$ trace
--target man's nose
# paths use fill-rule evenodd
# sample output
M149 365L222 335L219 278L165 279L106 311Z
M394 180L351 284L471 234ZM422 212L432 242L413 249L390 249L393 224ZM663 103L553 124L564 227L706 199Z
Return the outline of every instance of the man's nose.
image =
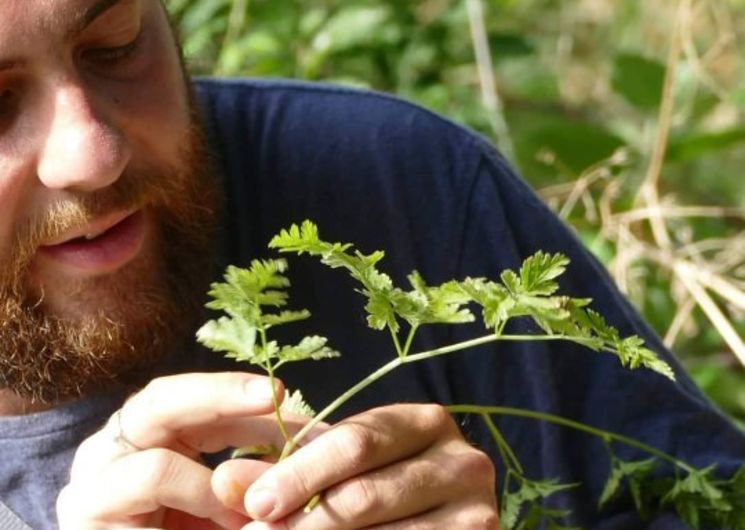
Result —
M123 133L112 124L106 121L100 109L96 109L90 95L80 86L69 85L55 89L52 97L51 120L39 154L37 169L38 179L48 188L90 192L110 185L119 178L130 158L129 148Z

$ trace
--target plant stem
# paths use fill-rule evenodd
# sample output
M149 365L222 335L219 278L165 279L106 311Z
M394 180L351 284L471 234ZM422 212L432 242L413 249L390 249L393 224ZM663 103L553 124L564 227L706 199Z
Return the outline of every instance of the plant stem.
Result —
M272 403L278 426L283 437L286 442L291 440L290 436L282 417L280 407L280 403L276 395L276 387L275 383L276 379L274 374L275 368L268 359L264 368L268 375L270 384L273 391L272 394ZM267 342L268 344L266 329L262 327L259 329L261 344L265 353L267 350Z
M413 325L409 331L408 335L403 348L403 356L406 357L410 349L415 335L418 329L418 325Z
M388 329L390 333L396 352L399 358L403 357L404 355L403 351L400 344L397 334L389 324Z
M316 425L335 411L353 396L394 369L404 364L405 360L403 357L397 357L372 373L344 392L328 405L320 412L295 435L285 446L280 457L280 461L292 452L302 438Z
M272 397L272 402L279 429L285 441L288 442L292 439L288 431L281 414L281 405L274 391ZM270 383L272 389L276 389L274 371L271 365L267 371Z
M355 395L383 377L393 370L405 364L413 363L477 346L499 341L545 341L568 340L582 344L586 342L583 337L578 337L563 335L498 335L491 334L486 336L415 354L396 357L351 387L339 396L321 411L285 444L280 459L284 458L290 454L302 439L314 427L334 412Z
M496 442L500 453L505 464L508 468L513 469L520 474L524 474L524 470L519 460L512 449L491 417L488 413L483 413L481 416Z
M601 429L576 421L556 415L519 408L496 406L458 405L448 405L447 410L452 413L485 415L483 414L521 417L544 421L581 431L601 438L608 441L617 441L644 451L683 469L689 473L695 471L693 467L682 461L656 448L629 437Z

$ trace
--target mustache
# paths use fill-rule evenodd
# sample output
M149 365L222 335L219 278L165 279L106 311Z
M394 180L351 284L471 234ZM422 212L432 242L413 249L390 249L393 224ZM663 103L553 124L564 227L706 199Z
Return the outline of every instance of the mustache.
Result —
M124 174L118 180L107 188L86 193L69 192L62 198L58 199L43 210L25 218L16 231L16 253L19 258L33 252L46 241L59 238L69 231L83 228L95 219L109 212L140 207L147 202L158 201L163 194L161 178L152 177L145 174Z

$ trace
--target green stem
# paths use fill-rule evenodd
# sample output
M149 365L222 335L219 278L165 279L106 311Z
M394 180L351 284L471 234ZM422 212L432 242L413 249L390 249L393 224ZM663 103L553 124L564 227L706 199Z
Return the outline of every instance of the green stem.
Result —
M499 341L516 341L539 340L545 341L562 340L573 340L577 337L561 335L504 335L498 336L492 334L464 341L444 347L393 359L351 387L329 404L287 442L284 447L280 459L284 458L289 455L308 432L319 423L324 420L355 395L386 375L393 370L405 364L413 363L481 345Z
M270 384L273 390L272 395L272 402L278 426L283 437L286 442L290 441L291 439L281 414L280 403L276 395L276 379L274 374L276 366L272 366L271 362L267 359L267 363L264 368L268 375ZM262 327L263 328L259 328L259 333L263 351L266 352L268 340L267 339L266 329Z
M286 443L280 456L280 460L289 455L308 432L319 423L335 411L352 397L365 388L384 376L391 371L405 363L405 359L401 357L397 357L372 373L344 392L321 411L308 423L290 440Z
M411 347L414 337L418 329L418 325L413 325L409 331L408 335L403 348L403 354L402 356L406 357Z
M496 442L500 453L505 464L509 468L513 469L521 475L524 475L524 470L516 455L489 414L484 412L481 416Z
M276 391L273 393L272 400L274 411L279 429L285 441L288 442L292 439L281 414L281 405L276 395ZM270 383L272 389L276 389L274 370L270 365L267 370Z
M467 413L483 415L485 414L521 417L544 421L581 431L601 438L605 440L613 440L644 451L688 472L692 472L696 470L686 463L656 448L629 437L601 429L576 421L556 415L524 409L510 407L467 405L450 405L446 407L449 412L462 414Z
M393 343L397 354L399 358L403 357L404 353L401 347L399 339L396 333L390 325L387 325L388 329L392 338Z

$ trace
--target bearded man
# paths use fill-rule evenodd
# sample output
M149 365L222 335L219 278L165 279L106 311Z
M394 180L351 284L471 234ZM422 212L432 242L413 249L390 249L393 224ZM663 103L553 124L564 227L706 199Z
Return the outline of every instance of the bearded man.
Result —
M0 0L0 403L0 521L40 529L144 528L189 529L499 529L496 498L498 450L485 425L465 418L459 429L442 407L427 402L501 404L552 411L643 439L697 465L716 463L725 475L745 460L744 437L707 402L617 291L601 268L482 139L426 111L386 96L332 87L280 82L188 80L163 4L156 0ZM300 450L278 464L208 456L231 446L279 443L271 402L283 389L195 347L192 335L203 317L204 292L222 266L261 256L270 234L305 217L316 220L331 240L354 240L364 249L387 248L387 268L397 280L416 267L431 282L466 276L493 276L538 249L566 252L574 261L563 288L598 301L596 307L626 334L639 333L675 368L679 384L664 383L654 374L629 374L613 361L568 344L510 345L403 369L349 404L336 424L317 428ZM309 402L322 405L384 362L387 339L364 330L356 293L337 290L338 277L299 261L292 274L297 305L314 308L314 319L298 331L322 330L344 354L341 360L283 372L287 386L303 388ZM527 475L583 483L585 489L565 492L560 505L573 509L572 524L604 528L683 528L675 515L661 513L642 523L627 494L598 514L595 498L605 479L602 447L577 433L508 419L500 425L523 458ZM473 329L422 330L415 347L425 349L471 336ZM321 502L307 514L301 508L320 491Z

